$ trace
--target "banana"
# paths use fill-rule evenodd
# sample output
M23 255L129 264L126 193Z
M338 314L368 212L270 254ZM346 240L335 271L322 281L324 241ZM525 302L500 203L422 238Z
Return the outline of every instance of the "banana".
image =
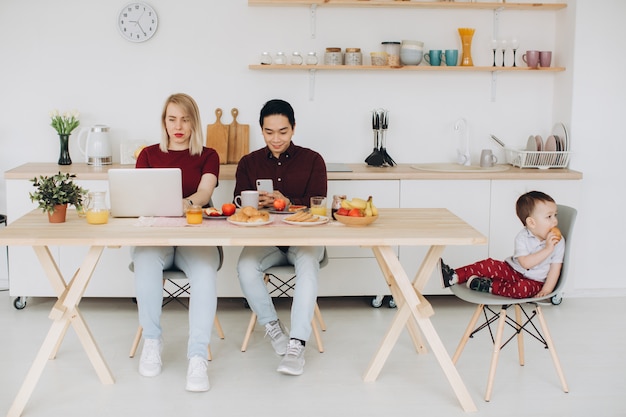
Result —
M366 209L367 205L367 201L359 198L353 198L350 202L351 206L354 208L362 209L362 210Z
M377 207L373 204L373 200L372 196L369 196L368 201L369 206L371 210L372 216L376 216L378 215L378 211Z
M341 202L341 207L349 210L353 208L349 200L343 199Z
M372 196L369 196L369 197L366 203L365 214L365 216L369 217L373 216L372 201Z

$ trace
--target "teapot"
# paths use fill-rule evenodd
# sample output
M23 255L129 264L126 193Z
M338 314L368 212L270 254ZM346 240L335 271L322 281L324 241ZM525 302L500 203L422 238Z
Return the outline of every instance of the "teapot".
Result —
M108 222L109 212L105 201L106 193L105 191L88 192L85 202L85 209L87 223L92 224L105 224Z
M80 149L85 158L85 162L89 165L99 166L112 164L112 149L109 134L109 127L105 125L95 125L88 128L83 128L78 135L78 141Z

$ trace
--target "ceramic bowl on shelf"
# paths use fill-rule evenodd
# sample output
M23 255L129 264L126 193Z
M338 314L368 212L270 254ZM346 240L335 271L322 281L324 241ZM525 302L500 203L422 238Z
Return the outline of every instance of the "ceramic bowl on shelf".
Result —
M339 222L348 226L365 226L370 224L374 222L378 219L378 216L367 216L363 217L349 216L339 215L335 213L335 217Z

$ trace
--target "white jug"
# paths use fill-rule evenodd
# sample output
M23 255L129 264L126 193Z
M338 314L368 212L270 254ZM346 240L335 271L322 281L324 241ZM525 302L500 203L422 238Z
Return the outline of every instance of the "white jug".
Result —
M99 166L112 164L112 149L109 134L109 127L105 125L95 125L88 128L83 128L78 135L78 140L80 149L85 158L85 162L89 165Z

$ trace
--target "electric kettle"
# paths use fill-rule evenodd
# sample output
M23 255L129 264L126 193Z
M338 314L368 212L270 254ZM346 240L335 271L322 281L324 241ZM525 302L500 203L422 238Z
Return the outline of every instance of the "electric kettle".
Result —
M112 164L112 149L109 134L109 127L105 125L95 125L88 128L83 128L78 135L78 140L80 149L85 158L85 162L89 165L99 166Z

